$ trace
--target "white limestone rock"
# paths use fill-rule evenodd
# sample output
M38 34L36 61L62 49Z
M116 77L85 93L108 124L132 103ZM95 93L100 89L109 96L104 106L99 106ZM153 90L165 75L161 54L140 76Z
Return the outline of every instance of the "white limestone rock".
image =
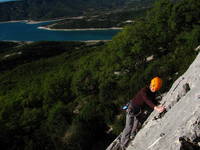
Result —
M155 111L152 113L144 124L142 129L138 133L135 138L130 144L127 148L127 150L191 150L200 149L199 142L200 144L200 53L185 73L176 80L167 94L163 98L161 102L163 104L167 107L167 112L159 119L160 115Z

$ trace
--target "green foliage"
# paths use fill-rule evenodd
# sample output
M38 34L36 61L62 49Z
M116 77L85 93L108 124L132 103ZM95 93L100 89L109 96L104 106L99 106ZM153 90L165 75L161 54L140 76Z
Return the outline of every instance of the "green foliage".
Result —
M127 22L127 20L135 20L143 16L148 9L148 8L144 7L146 8L141 7L143 8L136 8L138 9L131 8L127 10L127 9L118 10L114 11L104 12L92 12L92 14L88 13L85 17L78 19L66 19L53 24L48 27L55 29L68 29L87 28L105 28L118 27L122 27L128 24L130 24L133 22ZM135 4L137 5L133 7L137 7L138 4Z
M16 41L16 43L12 42L8 42L0 41L0 51L1 53L7 51L11 48L19 45Z
M73 79L73 84L74 90L77 95L86 95L93 91L95 88L96 84L94 80L92 78L92 73L88 70L79 70L81 71L77 72L77 75L76 73Z
M53 106L52 107L49 111L48 117L46 122L46 126L49 133L49 136L51 136L55 138L61 136L63 136L63 134L67 129L69 127L69 123L70 123L72 118L70 117L72 117L70 113L69 111L68 113L67 107L61 102L59 102Z
M172 84L188 67L197 55L197 53L194 49L199 45L200 39L200 25L196 18L200 12L195 6L198 6L199 2L191 0L174 3L162 0L157 2L146 18L126 27L116 36L109 42L105 43L57 42L39 42L28 44L5 43L1 43L1 48L7 51L0 51L1 60L0 61L1 70L0 79L0 145L6 149L62 149L73 150L104 149L115 136L121 132L124 126L125 115L120 109L121 106L134 97L138 90L144 86L148 86L152 77L159 76L164 80L164 85L161 92L166 92ZM22 55L16 56L12 55L6 59L3 59L5 55L14 53L22 51ZM178 18L179 14L185 16L184 18Z
M61 102L69 103L72 98L73 97L72 92L70 89L71 85L70 84L71 79L70 81L70 77L71 78L69 74L66 75L58 72L57 73L51 74L47 76L46 75L44 86L44 93L45 103L49 103L47 104L51 105L55 104L58 101L63 101Z
M104 83L103 81L100 85L99 88L99 98L102 102L103 104L104 102L105 99L106 101L106 102L114 99L115 96L114 93L117 88L116 82L108 80Z
M171 25L172 29L176 31L176 32L180 32L190 30L192 29L194 25L199 25L199 21L200 13L199 11L200 3L199 1L191 0L183 0L178 3L173 7L171 19Z
M84 43L82 42L51 42L47 41L49 42L36 42L29 44L24 44L18 47L15 47L8 52L4 54L4 58L2 59L0 59L0 69L4 71L8 69L12 69L18 65L24 64L30 62L41 59L42 58L46 58L64 53L65 52L69 52L69 53L77 47L84 45ZM8 57L5 57L7 53Z

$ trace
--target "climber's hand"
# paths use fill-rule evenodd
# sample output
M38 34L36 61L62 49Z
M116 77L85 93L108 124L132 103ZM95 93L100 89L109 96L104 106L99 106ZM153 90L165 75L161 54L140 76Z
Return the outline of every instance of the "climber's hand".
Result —
M155 110L159 112L160 113L161 113L167 109L163 106L155 106L154 109Z

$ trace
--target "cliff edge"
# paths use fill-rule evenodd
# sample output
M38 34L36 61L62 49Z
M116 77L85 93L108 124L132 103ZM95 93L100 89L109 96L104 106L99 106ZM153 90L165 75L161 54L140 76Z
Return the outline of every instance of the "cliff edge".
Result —
M194 62L190 66L186 72L176 80L167 94L162 98L161 103L166 106L167 110L164 114L159 114L154 111L149 117L144 124L142 129L138 133L133 141L132 140L126 150L200 150L200 55L199 53Z
M158 112L154 111L143 124L141 130L137 134L134 140L131 141L126 149L129 150L200 150L200 52L194 61L190 66L186 72L175 81L171 88L163 97L160 103L166 107L166 111L160 114ZM107 150L112 150L116 149L114 145L119 142L120 135L108 146ZM200 46L195 49L195 51L200 51Z

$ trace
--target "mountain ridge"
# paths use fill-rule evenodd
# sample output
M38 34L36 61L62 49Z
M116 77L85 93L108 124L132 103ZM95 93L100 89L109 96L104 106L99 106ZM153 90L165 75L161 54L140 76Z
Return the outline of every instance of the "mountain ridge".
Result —
M48 19L65 17L69 17L82 15L85 13L91 12L92 13L97 11L100 10L100 11L105 10L111 10L125 7L131 5L137 7L142 7L146 5L151 5L154 0L141 0L137 1L125 0L94 0L74 0L73 2L69 0L65 1L61 0L49 0L51 1L43 0L25 0L21 1L15 1L3 3L0 3L0 21L19 20L23 20L30 19L35 20Z

